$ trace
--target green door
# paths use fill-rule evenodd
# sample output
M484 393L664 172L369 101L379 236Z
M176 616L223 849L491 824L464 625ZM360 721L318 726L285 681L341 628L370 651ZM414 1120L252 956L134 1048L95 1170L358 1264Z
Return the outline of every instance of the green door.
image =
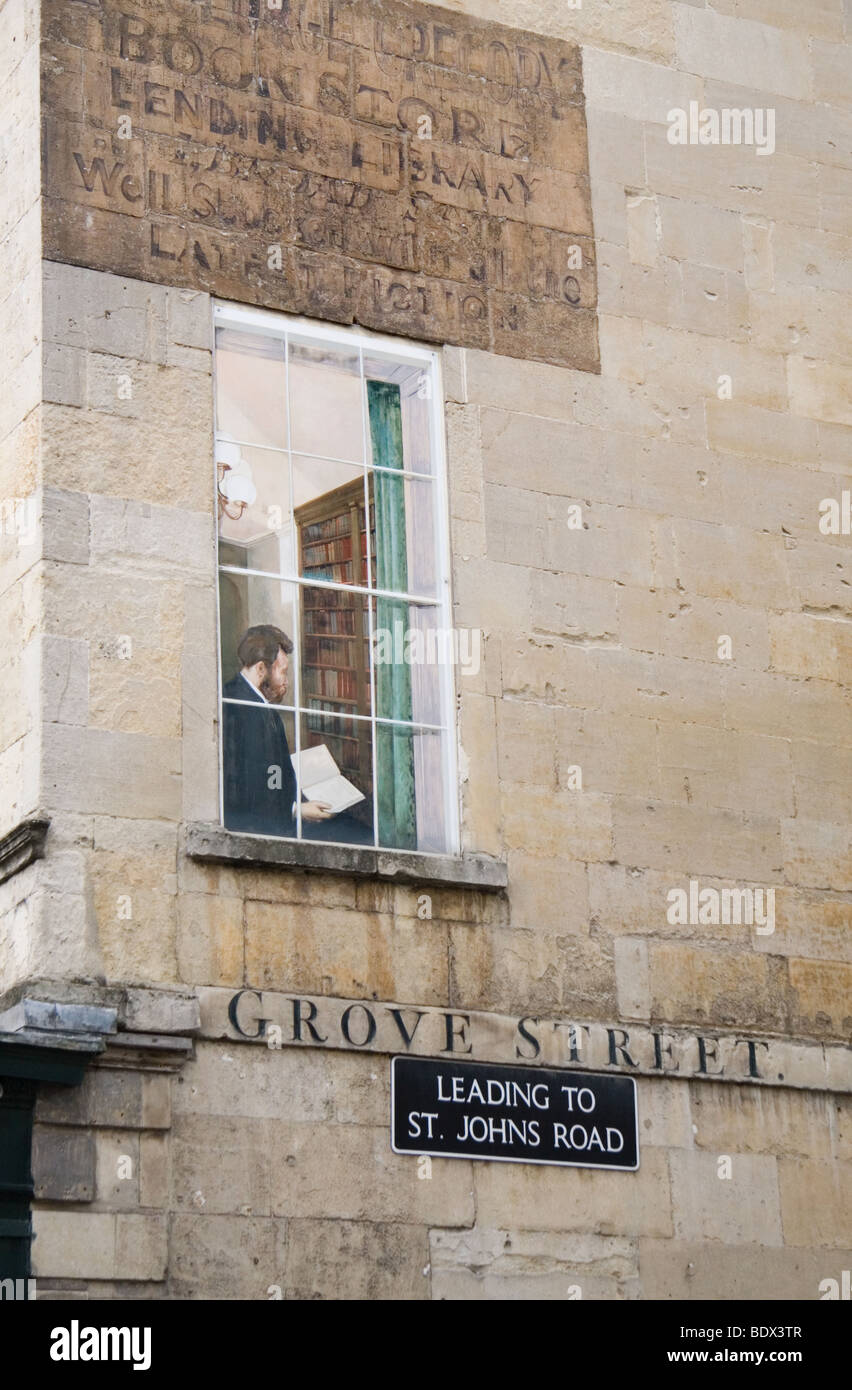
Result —
M0 1225L0 1279L25 1279L29 1277L32 1228L30 1205L33 1193L31 1154L35 1081L4 1076L0 1078Z

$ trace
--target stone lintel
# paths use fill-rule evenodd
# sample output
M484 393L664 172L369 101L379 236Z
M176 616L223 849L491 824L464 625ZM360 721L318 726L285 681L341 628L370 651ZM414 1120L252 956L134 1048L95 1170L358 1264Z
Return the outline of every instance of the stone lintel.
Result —
M184 850L193 859L243 864L248 867L278 866L345 875L353 877L476 889L489 892L505 890L509 881L506 862L481 854L454 856L296 841L241 834L210 824L195 823L185 827Z

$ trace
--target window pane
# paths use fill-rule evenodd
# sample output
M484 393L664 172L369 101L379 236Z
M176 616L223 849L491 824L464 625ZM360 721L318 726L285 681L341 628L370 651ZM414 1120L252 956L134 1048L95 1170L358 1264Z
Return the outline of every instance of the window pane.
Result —
M339 809L327 820L315 822L302 818L302 838L336 842L374 845L373 816L372 727L369 720L357 720L340 713L342 706L339 701L310 697L312 712L301 715L301 749L298 781L304 802L321 802Z
M365 477L363 469L293 456L294 492L297 498L295 512L299 570L300 576L344 584L368 585L375 559L375 528L374 509L370 506L368 535Z
M291 751L294 747L294 714L261 704L235 704L225 701L222 707L223 795L224 823L226 828L241 832L284 837L295 837L297 826L292 810L297 796L295 773L291 759Z
M290 519L290 487L287 454L216 440L216 454L218 487L219 545L220 563L290 575L294 565L294 531Z
M216 410L218 431L234 440L279 448L286 448L286 398L285 347L282 339L260 334L251 334L219 327L216 331Z
M290 338L289 372L291 420L290 448L295 452L322 455L329 458L363 462L364 450L364 425L359 356L318 342Z
M397 726L376 724L376 750L379 844L388 848L413 849L429 852L443 852L448 848L447 839L443 770L444 734Z
M219 573L221 660L223 697L237 699L243 698L244 679L240 674L242 664L239 654L240 643L250 628L260 625L270 625L283 631L289 640L293 642L298 599L298 587L281 581L246 575ZM295 677L290 656L287 663L287 684L286 699L282 700L277 689L266 691L267 697L279 703L294 704ZM233 689L229 689L229 683L234 683Z
M433 386L432 377L422 366L401 365L390 359L365 355L363 367L365 379L396 384L398 389L402 424L403 463L405 470L433 475L435 470L431 433L432 427L431 403ZM368 444L371 448L370 461L377 464L382 461L372 456L372 440L368 439Z
M453 664L454 646L452 631L441 626L440 610L394 599L376 598L374 602L374 628L373 647L377 717L426 724L441 724L442 667Z

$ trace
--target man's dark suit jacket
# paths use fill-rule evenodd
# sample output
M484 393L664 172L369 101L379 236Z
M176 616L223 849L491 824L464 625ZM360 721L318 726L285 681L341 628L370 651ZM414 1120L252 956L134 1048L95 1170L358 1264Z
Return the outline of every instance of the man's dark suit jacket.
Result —
M283 721L279 712L265 703L252 685L238 673L223 689L224 698L248 701L258 704L257 710L244 705L223 704L224 821L227 828L240 831L280 836L296 836L297 830L292 808L297 796L297 784ZM281 769L276 777L274 769Z

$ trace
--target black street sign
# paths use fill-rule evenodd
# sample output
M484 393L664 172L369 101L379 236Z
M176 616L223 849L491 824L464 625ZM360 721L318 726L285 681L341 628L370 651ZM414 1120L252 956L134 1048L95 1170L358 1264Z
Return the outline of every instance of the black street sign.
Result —
M541 1068L396 1056L391 1061L392 1148L394 1152L569 1166L635 1170L639 1167L638 1126L634 1078Z

